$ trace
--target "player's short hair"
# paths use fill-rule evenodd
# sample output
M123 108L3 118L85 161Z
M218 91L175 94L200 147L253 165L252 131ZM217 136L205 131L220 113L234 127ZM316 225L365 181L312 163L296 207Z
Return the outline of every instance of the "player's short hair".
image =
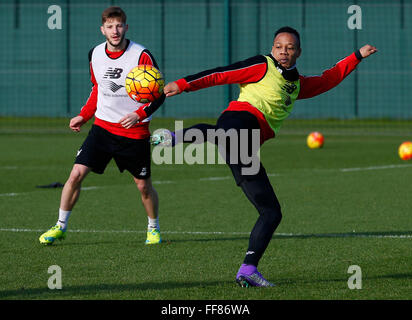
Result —
M284 26L284 27L279 28L275 33L273 40L275 39L278 34L283 33L289 33L295 35L298 41L298 48L300 48L300 44L301 44L300 40L300 36L298 31L297 30L293 28L288 26Z
M115 18L119 18L121 22L125 24L126 22L126 18L127 18L125 13L120 7L116 6L111 6L103 11L102 16L102 25L109 19Z

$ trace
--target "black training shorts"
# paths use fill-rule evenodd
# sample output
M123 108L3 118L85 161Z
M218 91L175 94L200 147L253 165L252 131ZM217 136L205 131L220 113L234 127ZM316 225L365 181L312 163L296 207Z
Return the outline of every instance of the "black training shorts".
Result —
M78 151L76 156L75 163L84 165L92 169L94 173L102 174L110 161L113 157L121 173L125 170L129 171L135 178L142 179L146 179L150 177L151 173L150 167L151 163L151 152L149 138L143 139L133 139L115 135L96 125L93 125L87 137Z
M217 120L216 129L223 129L226 131L235 129L238 133L238 145L235 149L238 154L231 155L230 139L227 140L226 148L224 158L229 166L235 179L237 185L239 185L245 180L258 180L267 179L266 171L257 155L257 152L260 147L260 138L254 152L252 146L252 130L260 130L260 127L257 118L252 114L246 111L224 111ZM243 170L251 167L251 163L242 163L239 151L242 150L247 150L248 157L254 155L255 166L254 168L255 174L244 175ZM239 131L247 129L248 136L247 140L240 140L242 136ZM239 161L232 163L230 160L232 156Z

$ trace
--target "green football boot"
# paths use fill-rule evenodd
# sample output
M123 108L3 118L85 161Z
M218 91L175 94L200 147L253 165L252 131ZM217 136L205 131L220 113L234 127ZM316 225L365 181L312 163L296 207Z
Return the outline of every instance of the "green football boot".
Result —
M162 241L160 233L161 232L157 229L151 229L147 231L147 238L145 244L147 245L156 244L160 244Z
M163 129L157 129L150 138L150 143L155 146L172 147L174 147L176 138L175 137L175 133L170 131L171 130Z
M55 225L46 232L42 234L39 238L40 243L42 244L49 245L53 244L53 243L56 239L63 240L66 238L66 231L63 230L60 225Z

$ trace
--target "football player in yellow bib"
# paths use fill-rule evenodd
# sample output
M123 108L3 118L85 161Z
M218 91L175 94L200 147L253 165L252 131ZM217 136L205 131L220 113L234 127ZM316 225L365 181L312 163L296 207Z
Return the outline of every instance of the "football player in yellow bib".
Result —
M222 129L226 132L231 129L240 132L245 129L249 132L244 142L240 139L238 147L232 150L240 150L245 144L249 150L253 130L260 130L260 144L276 135L280 130L283 120L289 116L296 100L313 97L329 90L337 85L354 70L361 60L378 51L374 46L366 45L338 62L335 66L318 76L307 77L300 75L296 67L296 61L301 54L300 35L296 30L290 27L283 27L276 31L271 52L267 55L259 55L224 67L220 67L200 72L196 74L187 76L166 85L164 92L168 98L184 91L189 92L213 86L227 84L240 84L240 93L238 99L231 102L227 108L218 119L216 125L200 124L182 130L199 129L207 139L207 131ZM257 271L258 263L271 239L282 218L281 207L262 164L255 173L246 175L244 169L250 164L240 163L232 163L232 158L241 159L238 154L231 154L231 147L229 142L226 146L224 157L232 172L237 184L256 208L259 213L259 217L250 235L249 244L245 258L236 276L236 281L241 287L256 286L274 286ZM181 142L194 142L192 141L176 141L177 134L171 132L173 144ZM252 147L252 152L257 149ZM211 142L216 143L216 139Z

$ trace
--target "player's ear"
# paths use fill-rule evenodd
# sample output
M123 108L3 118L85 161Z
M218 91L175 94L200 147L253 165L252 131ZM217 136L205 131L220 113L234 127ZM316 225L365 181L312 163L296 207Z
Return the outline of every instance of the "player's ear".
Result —
M129 31L128 30L128 24L126 24L125 27L125 32Z
M299 47L297 51L296 59L297 58L299 58L301 54L302 50L300 47Z
M103 25L101 27L100 25L100 29L103 35L105 36L104 28Z

